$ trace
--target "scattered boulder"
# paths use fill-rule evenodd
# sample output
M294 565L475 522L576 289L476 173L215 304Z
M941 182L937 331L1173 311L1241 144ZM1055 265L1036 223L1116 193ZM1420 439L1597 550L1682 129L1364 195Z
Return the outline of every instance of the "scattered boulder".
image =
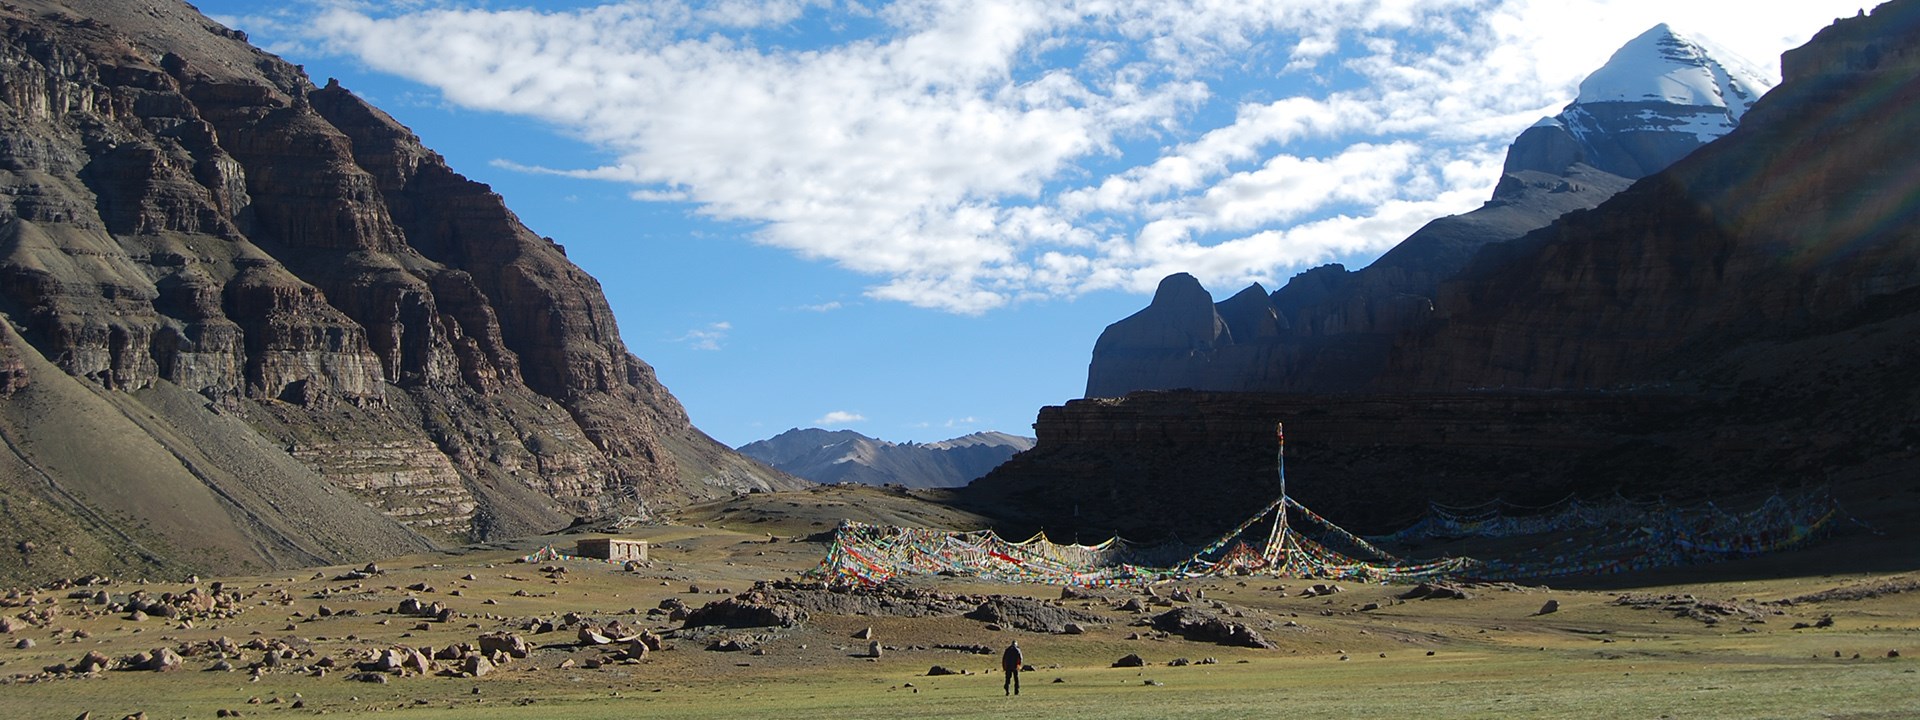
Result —
M1336 584L1315 584L1301 592L1301 597L1306 598L1329 595L1344 592L1344 588Z
M1146 663L1143 658L1136 654L1129 654L1113 662L1111 667L1117 668L1132 667L1144 667Z
M639 639L635 639L627 644L625 648L620 654L622 659L626 659L645 660L653 649L645 642Z
M184 665L184 660L177 652L170 648L161 648L153 651L143 669L158 672L169 672L181 669Z
M1274 649L1276 645L1245 624L1225 619L1200 608L1189 606L1174 609L1155 616L1148 623L1157 630L1180 635L1190 640L1210 642L1226 645L1267 649Z
M422 674L430 674L433 670L433 663L427 655L418 649L408 648L403 653L401 668L406 671L416 672Z
M745 593L709 603L687 615L683 627L719 626L735 628L756 627L796 627L807 619L806 611L781 601L766 591L756 588Z
M97 650L87 653L73 668L74 672L87 673L105 671L111 667L113 661L107 655Z
M1423 582L1401 594L1397 597L1404 600L1419 599L1471 599L1471 594L1456 586L1440 583Z
M577 635L580 645L592 645L596 646L612 644L613 640L600 632L597 628L584 625L578 628Z
M482 655L478 654L470 654L463 659L461 670L463 674L475 677L481 677L491 672L495 667L492 662Z
M995 649L989 646L976 644L935 644L935 649L950 650L973 654L984 655L991 655L997 652Z
M1062 607L1039 600L1018 596L992 595L964 616L971 619L1004 625L1032 632L1053 633L1063 633L1068 623L1078 623L1082 625L1104 624L1107 619L1094 613Z
M940 665L933 665L926 673L927 676L938 676L959 675L963 673Z
M1557 600L1553 599L1548 599L1534 615L1541 615L1550 614L1559 611L1559 604Z
M504 653L512 658L521 659L528 657L531 649L528 643L520 636L502 632L483 634L477 640L481 653L491 656L497 653Z

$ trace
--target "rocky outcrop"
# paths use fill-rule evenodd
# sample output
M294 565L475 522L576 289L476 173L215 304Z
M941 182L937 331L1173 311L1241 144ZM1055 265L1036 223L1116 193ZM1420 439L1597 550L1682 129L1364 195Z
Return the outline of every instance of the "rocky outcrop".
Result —
M0 403L20 404L27 385L72 382L141 402L154 391L200 395L204 414L245 421L220 427L253 435L246 443L210 435L206 441L276 448L281 460L257 458L260 468L289 459L400 524L391 538L463 539L544 530L578 515L645 514L649 508L748 488L791 487L799 481L735 455L692 427L679 404L623 345L599 284L567 260L562 248L524 227L489 188L460 176L393 119L332 82L317 88L295 67L247 45L241 36L172 1L36 0L0 8L0 13L0 228L0 309L20 334L0 355ZM195 444L161 426L145 429L177 457L168 472L208 475L193 463ZM53 449L22 446L17 457L60 486ZM16 408L28 423L61 408ZM228 497L231 512L275 514ZM281 565L275 553L241 552L242 558ZM56 374L32 371L28 355L44 359ZM312 556L333 561L353 553L337 548ZM76 493L70 503L87 508L101 499Z
M1255 392L1358 391L1370 386L1386 368L1397 336L1427 326L1434 318L1437 289L1486 245L1514 240L1570 212L1595 207L1641 177L1661 169L1732 129L1768 82L1738 62L1660 24L1631 41L1582 84L1580 96L1556 116L1543 119L1513 141L1492 199L1474 211L1431 221L1367 267L1353 272L1336 263L1300 273L1262 304L1249 292L1265 292L1256 284L1233 298L1239 316L1274 314L1274 323L1207 335L1200 303L1212 300L1191 276L1168 277L1149 309L1109 327L1094 347L1086 397L1119 397L1135 390L1178 389ZM1164 297L1170 282L1181 291ZM1223 319L1231 314L1223 305L1216 313ZM1178 326L1187 330L1170 334L1163 329Z
M1090 367L1087 394L1091 397L1116 395L1140 388L1193 387L1208 374L1216 349L1233 342L1228 325L1215 308L1212 297L1192 275L1180 272L1162 279L1149 306L1109 326L1096 343Z

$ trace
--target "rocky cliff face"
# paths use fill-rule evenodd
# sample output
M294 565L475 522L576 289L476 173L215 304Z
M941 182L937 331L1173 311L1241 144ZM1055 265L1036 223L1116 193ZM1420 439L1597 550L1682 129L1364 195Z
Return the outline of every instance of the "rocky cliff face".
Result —
M1388 359L1358 393L1272 395L1178 392L1079 401L1041 411L1038 446L968 488L983 509L1002 508L1010 523L1084 527L1103 523L1122 533L1208 532L1260 506L1243 498L1272 493L1271 423L1284 420L1299 462L1289 462L1291 493L1339 522L1376 528L1410 520L1429 499L1467 504L1499 497L1522 502L1618 492L1700 497L1804 485L1829 486L1859 512L1896 493L1917 493L1912 469L1920 465L1920 355L1912 338L1920 337L1920 176L1908 148L1920 125L1920 1L1902 0L1838 23L1786 57L1784 82L1752 107L1736 130L1589 210L1571 212L1544 230L1482 248L1434 297L1434 320L1391 337Z
M1769 83L1762 76L1724 52L1659 24L1631 41L1583 82L1579 97L1558 115L1543 119L1510 145L1502 177L1490 201L1472 212L1433 220L1367 267L1354 272L1336 264L1305 271L1271 294L1269 307L1247 309L1259 303L1245 291L1235 297L1241 312L1272 313L1279 319L1272 332L1234 333L1198 345L1150 332L1141 318L1165 317L1175 312L1167 303L1182 303L1180 313L1199 314L1193 299L1205 295L1195 282L1181 281L1183 294L1157 297L1147 311L1109 327L1096 345L1089 371L1087 397L1118 397L1135 390L1186 388L1242 392L1357 391L1369 386L1385 370L1396 336L1431 321L1439 284L1461 270L1480 247L1519 238L1572 211L1594 207L1643 176L1662 169L1732 129Z
M1016 454L1033 447L1033 439L994 432L983 432L932 443L898 443L872 438L850 430L832 431L810 428L792 429L774 437L741 446L738 451L781 470L818 483L850 482L871 485L900 485L913 488L939 488L964 486Z
M462 539L547 529L576 515L645 513L647 508L749 487L789 486L795 480L734 455L696 430L647 365L626 351L597 283L567 260L561 248L524 227L487 187L459 176L405 128L334 83L316 88L297 68L253 48L180 2L34 1L0 11L0 309L15 329L0 356L0 386L25 423L39 420L19 407L29 386L79 383L112 405L183 391L201 397L200 414L245 420L221 427L252 434L286 458L391 519L388 540L415 544L419 537ZM184 450L198 445L160 425L146 433L179 456L165 472L201 473ZM46 471L58 458L17 448L22 463ZM76 492L71 503L86 507L99 499ZM274 514L233 501L238 512ZM56 487L71 479L47 470Z

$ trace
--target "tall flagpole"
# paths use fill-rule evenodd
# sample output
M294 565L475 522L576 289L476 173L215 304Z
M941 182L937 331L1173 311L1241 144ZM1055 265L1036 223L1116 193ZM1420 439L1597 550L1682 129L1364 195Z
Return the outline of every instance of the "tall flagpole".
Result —
M1276 504L1276 517L1265 550L1266 559L1270 568L1277 566L1286 552L1285 544L1287 539L1287 497L1284 461L1285 455L1285 444L1283 423L1276 423L1277 464L1280 487L1280 497Z
M1286 490L1286 481L1284 460L1286 447L1285 443L1283 423L1276 423L1277 461L1278 473L1280 484L1280 493L1283 503L1287 495Z

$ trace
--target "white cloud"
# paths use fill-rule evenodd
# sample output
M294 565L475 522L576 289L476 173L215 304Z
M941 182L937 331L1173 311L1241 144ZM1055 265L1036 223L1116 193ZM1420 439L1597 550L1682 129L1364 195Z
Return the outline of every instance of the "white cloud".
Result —
M328 4L300 23L278 14L260 20L296 46L321 46L437 88L454 105L539 118L617 157L603 168L555 169L498 161L517 170L628 184L636 202L689 202L707 216L752 223L757 241L874 277L868 297L963 313L1108 288L1149 291L1165 272L1190 271L1210 282L1277 281L1306 265L1388 247L1427 219L1476 207L1497 179L1500 151L1522 128L1571 99L1575 84L1622 43L1658 21L1698 30L1769 68L1778 52L1862 5L1842 0L1798 2L1762 13L1734 0L1324 0L1314 3L1196 0L899 0L858 19L878 32L764 42L809 17L827 27L864 8L815 0L626 3L562 12L469 9L373 10L361 4Z
M795 309L808 312L825 313L841 309L844 305L838 301L831 301L823 303L799 306Z
M815 419L812 424L819 426L845 425L863 422L867 419L857 412L835 410L827 413L819 418Z
M722 321L712 323L689 331L675 341L685 343L693 350L717 351L722 348L722 342L726 339L732 328L731 323Z

